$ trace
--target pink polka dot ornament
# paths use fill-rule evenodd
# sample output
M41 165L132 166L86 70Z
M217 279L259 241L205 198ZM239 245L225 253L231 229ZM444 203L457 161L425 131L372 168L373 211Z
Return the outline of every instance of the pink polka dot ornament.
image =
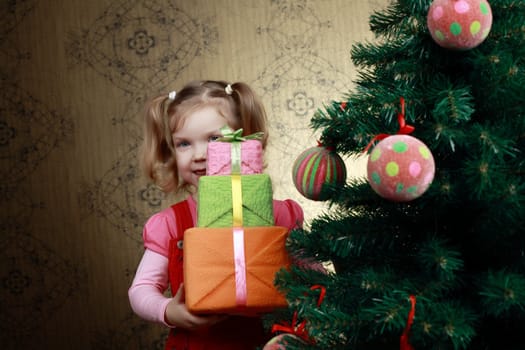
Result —
M432 37L437 44L447 49L460 50L466 50L474 48L483 42L489 34L492 24L492 11L489 3L485 0L434 0L430 6L427 17L427 25Z
M398 134L389 136L380 141L372 150L369 156L367 166L367 175L368 181L374 191L382 197L395 202L407 202L415 199L422 195L429 187L434 177L435 169L435 165L433 157L430 151L426 145L418 139L409 135L402 135Z

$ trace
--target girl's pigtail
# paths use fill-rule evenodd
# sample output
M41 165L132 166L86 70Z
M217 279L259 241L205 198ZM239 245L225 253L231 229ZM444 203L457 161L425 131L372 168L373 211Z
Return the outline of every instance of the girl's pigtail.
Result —
M232 92L231 94L237 105L244 134L247 135L257 132L263 132L264 135L261 141L264 149L268 139L267 118L264 106L259 97L255 93L251 87L245 83L241 82L237 82L226 86L226 88L231 87Z
M162 167L170 160L172 152L171 137L169 130L169 126L168 115L169 107L172 101L169 96L163 95L150 100L146 105L145 116L144 140L141 152L141 162L143 170L146 176L162 186L159 182L162 182Z

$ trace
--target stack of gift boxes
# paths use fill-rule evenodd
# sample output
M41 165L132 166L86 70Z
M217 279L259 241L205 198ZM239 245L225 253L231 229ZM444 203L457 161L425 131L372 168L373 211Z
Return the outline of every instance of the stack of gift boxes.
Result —
M259 314L287 305L284 297L274 286L275 272L290 264L285 247L285 242L288 232L287 228L274 225L272 184L269 176L263 173L263 153L259 134L242 137L242 129L235 131L223 127L223 137L216 142L209 143L207 158L207 175L200 178L197 211L197 227L186 230L184 237L184 281L186 304L189 310L194 313Z

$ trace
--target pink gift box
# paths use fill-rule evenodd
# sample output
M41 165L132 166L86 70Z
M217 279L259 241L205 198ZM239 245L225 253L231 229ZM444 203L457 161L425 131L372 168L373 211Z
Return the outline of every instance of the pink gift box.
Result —
M237 148L240 144L240 174L244 175L255 174L261 174L263 170L263 154L262 145L259 140L248 140L240 142L220 142L220 141L208 143L207 154L207 175L232 175L232 146Z

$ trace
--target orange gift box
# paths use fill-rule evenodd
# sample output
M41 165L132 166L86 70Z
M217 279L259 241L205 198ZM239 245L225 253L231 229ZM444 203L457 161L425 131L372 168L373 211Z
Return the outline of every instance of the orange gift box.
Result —
M186 306L192 312L198 314L230 314L253 315L271 311L281 307L287 307L286 299L274 286L275 273L282 268L289 266L290 262L285 247L285 243L288 233L288 228L277 226L263 226L265 227L219 228L194 227L186 230L184 235L183 262L185 297Z

